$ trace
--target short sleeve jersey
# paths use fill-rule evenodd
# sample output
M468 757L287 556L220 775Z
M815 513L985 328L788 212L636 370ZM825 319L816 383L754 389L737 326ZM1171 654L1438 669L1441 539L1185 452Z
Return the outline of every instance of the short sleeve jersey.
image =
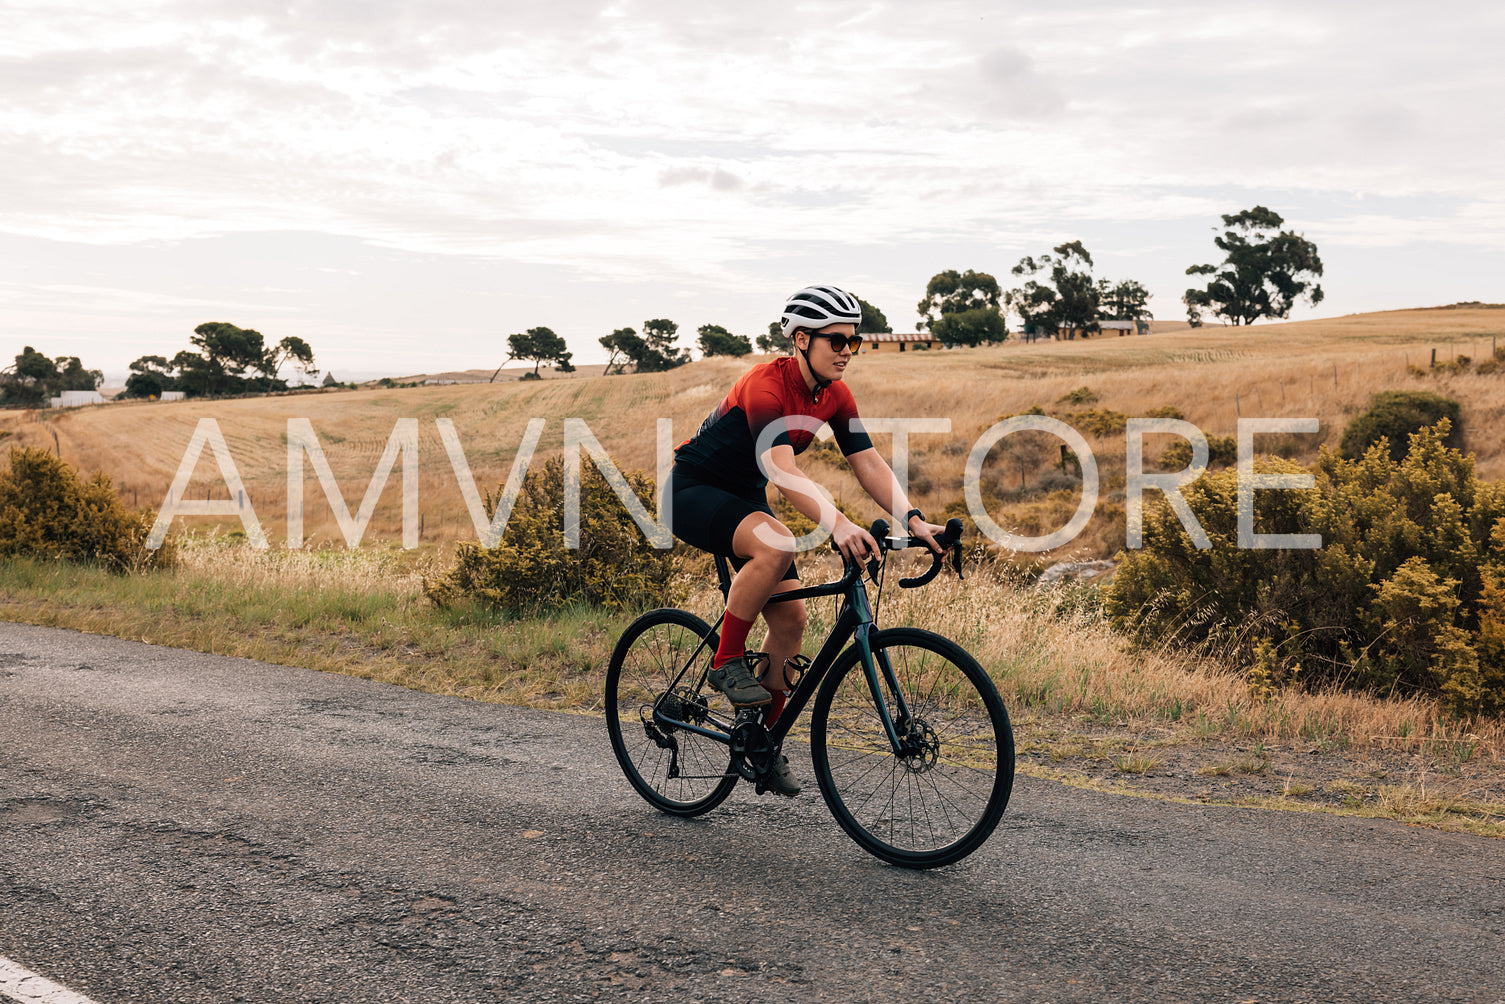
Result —
M777 420L803 416L816 421L803 423L808 429L787 422L774 431L762 448L789 444L797 455L808 449L819 423L828 423L843 454L849 456L873 446L868 435L851 427L858 414L852 391L840 380L825 387L817 401L807 387L795 357L787 356L753 367L739 378L725 399L709 415L694 436L676 450L676 461L692 465L706 478L736 492L751 493L762 489L769 482L758 467L756 452L759 439Z

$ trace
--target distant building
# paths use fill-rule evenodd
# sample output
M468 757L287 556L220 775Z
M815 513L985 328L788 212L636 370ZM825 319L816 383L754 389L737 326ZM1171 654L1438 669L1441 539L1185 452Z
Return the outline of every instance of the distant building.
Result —
M864 351L894 351L903 352L911 348L931 349L935 343L933 335L923 332L904 333L888 332L864 333Z
M1147 325L1133 320L1099 320L1097 331L1089 331L1083 328L1061 327L1055 333L1055 340L1074 340L1078 337L1086 338L1093 334L1104 334L1115 333L1121 337L1125 335L1136 333L1144 333L1147 329Z
M186 400L186 394L182 391L163 391L160 396L160 401L165 402Z
M106 403L106 399L96 390L83 391L77 390L62 391L60 396L51 398L49 402L50 407L57 408L75 407Z

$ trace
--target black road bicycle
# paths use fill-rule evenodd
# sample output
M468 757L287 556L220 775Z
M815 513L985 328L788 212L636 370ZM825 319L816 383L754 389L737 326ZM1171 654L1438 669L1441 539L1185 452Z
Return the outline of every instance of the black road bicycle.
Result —
M798 659L807 670L792 690L785 710L767 727L760 708L737 711L705 681L719 643L718 629L689 611L664 608L644 613L627 628L614 647L606 676L605 701L611 744L628 780L649 803L666 813L693 817L719 806L742 778L754 782L759 793L796 720L814 695L808 739L820 792L840 826L868 852L897 865L924 869L955 863L979 847L995 829L1010 797L1015 768L1014 740L1007 711L990 677L963 648L936 633L914 627L877 628L860 565L848 561L839 580L774 595L773 602L831 596L844 598L832 628L813 660ZM952 519L938 541L943 547L926 573L899 581L901 588L920 587L935 578L949 553L959 574L961 521ZM868 561L866 571L880 589L888 552L924 544L918 539L891 537L885 520L871 527L882 556ZM716 558L723 595L731 585L726 563Z

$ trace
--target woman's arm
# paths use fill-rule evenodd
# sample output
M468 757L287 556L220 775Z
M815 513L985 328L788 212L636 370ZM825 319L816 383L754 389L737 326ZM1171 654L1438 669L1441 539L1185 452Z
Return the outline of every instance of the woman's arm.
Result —
M772 482L796 510L829 530L837 546L848 559L856 562L879 555L877 544L869 532L853 523L829 502L816 484L797 467L792 446L776 445L763 454L763 465Z
M933 536L943 531L944 527L925 521L921 516L914 516L904 522L904 514L914 508L890 467L875 447L851 455L847 459L860 485L884 510L906 524L901 531L926 541L933 551L938 549Z

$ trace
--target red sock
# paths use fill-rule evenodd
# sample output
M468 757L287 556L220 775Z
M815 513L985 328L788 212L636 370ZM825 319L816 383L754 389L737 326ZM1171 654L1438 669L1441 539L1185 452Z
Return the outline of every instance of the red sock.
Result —
M713 667L719 667L725 663L740 657L744 654L747 638L753 625L753 621L746 621L734 615L727 610L721 627L719 648L713 660Z
M772 726L786 705L787 691L777 689L772 691L772 701L766 710L764 722L765 726Z

